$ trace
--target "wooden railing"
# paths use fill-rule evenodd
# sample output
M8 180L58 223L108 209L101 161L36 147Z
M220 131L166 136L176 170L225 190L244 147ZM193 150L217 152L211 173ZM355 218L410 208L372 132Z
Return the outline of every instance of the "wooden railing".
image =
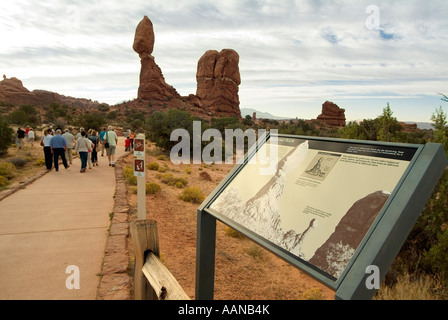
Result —
M171 273L163 264L159 258L159 246L157 222L150 220L137 220L130 223L130 228L135 255L134 286L134 296L135 300L191 300L185 292Z

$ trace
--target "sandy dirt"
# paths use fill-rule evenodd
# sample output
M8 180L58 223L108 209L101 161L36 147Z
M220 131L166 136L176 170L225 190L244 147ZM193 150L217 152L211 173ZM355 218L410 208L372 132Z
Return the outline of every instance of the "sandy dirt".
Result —
M321 300L334 299L334 291L305 274L285 261L279 258L247 238L235 237L233 230L218 221L217 226L215 280L215 300L305 300L316 299ZM195 294L196 236L196 220L198 204L188 203L180 200L179 196L184 189L166 185L160 181L160 171L147 170L146 182L154 182L162 186L162 191L154 195L147 195L147 219L157 220L160 245L160 255L163 262L173 274L188 295L193 299ZM173 165L167 156L157 157L162 153L155 146L147 146L146 164L157 162L163 173L169 173L187 180L189 186L199 187L206 196L210 194L234 166L232 165L184 165ZM134 187L129 187L128 199L131 206L136 209L137 195L131 191ZM134 157L131 155L123 160L123 167L132 166ZM203 180L199 175L205 171L211 176L211 181ZM132 216L136 219L136 211Z

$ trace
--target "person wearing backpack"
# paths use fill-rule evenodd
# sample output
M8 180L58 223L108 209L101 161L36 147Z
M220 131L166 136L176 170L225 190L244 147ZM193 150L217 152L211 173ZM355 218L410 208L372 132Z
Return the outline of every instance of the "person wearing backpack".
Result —
M99 138L97 134L96 130L92 130L90 135L89 135L88 139L91 140L94 145L92 149L91 157L91 161L93 166L98 166L98 159L97 155L98 145L100 143Z
M109 147L106 149L109 162L109 166L115 167L115 155L118 138L117 133L114 131L112 126L108 126L108 130L106 133L106 141L105 139L106 145L107 143Z

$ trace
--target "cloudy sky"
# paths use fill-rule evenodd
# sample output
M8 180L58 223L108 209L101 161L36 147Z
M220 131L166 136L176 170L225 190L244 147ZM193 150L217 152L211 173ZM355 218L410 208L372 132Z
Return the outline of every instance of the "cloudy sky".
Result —
M136 98L140 71L140 59L132 48L136 26L146 14L153 22L156 39L153 55L161 68L168 83L176 88L182 96L196 92L196 69L199 58L208 50L235 49L239 54L242 83L240 87L240 107L249 107L277 115L307 119L315 118L320 114L322 103L329 99L345 109L347 120L375 118L389 102L396 118L405 121L429 121L436 108L441 106L448 111L448 104L442 101L439 93L448 94L448 0L343 1L279 0L143 0L137 1L95 0L87 1L65 0L11 0L0 2L0 74L21 79L28 90L43 89L67 95L113 104Z

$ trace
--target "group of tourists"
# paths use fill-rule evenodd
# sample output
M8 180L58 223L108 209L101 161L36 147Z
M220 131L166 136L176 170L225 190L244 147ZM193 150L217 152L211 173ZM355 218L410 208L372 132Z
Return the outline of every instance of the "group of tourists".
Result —
M84 174L87 170L87 166L91 169L96 166L99 166L98 159L98 152L103 156L105 149L109 162L109 166L115 167L115 153L118 140L118 134L113 129L111 125L106 129L105 127L100 133L93 129L86 131L82 127L75 136L66 128L62 134L62 129L59 128L55 131L51 128L43 130L44 137L41 142L44 151L45 159L45 163L47 170L52 170L53 166L56 172L59 171L59 158L61 158L65 169L69 168L73 161L73 150L77 156L78 154L81 161L81 167L80 172Z
M23 146L23 141L26 137L26 141L31 144L31 148L32 147L34 146L35 134L34 130L28 126L27 126L25 130L22 130L21 127L18 127L15 143L20 150Z

